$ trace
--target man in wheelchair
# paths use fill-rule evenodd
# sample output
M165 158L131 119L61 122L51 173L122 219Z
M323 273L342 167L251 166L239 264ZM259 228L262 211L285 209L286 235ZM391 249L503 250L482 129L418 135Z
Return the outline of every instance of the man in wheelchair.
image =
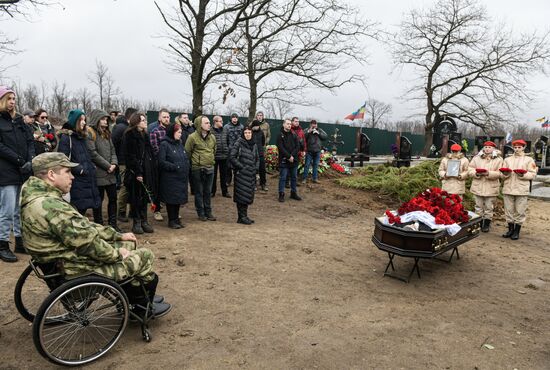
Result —
M123 285L131 304L135 305L135 313L141 316L146 314L145 307L151 307L148 316L159 317L168 313L172 306L164 301L163 297L155 295L159 277L153 270L154 254L147 248L136 248L136 236L132 233L119 233L113 228L91 222L61 197L70 192L73 178L72 171L78 171L79 165L70 161L62 152L47 152L36 156L32 161L33 175L24 183L21 193L21 219L22 233L26 248L34 260L40 264L55 262L62 265L63 273L68 277L92 272L120 282L132 279L129 283Z

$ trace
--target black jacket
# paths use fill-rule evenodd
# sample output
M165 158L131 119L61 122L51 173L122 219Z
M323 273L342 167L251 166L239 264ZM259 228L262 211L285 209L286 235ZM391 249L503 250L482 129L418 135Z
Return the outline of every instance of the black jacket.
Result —
M317 128L317 133L313 133L309 128L305 130L306 145L308 152L313 153L317 153L321 151L322 147L321 142L327 139L327 135L323 129Z
M65 126L59 133L59 142L57 150L65 154L72 161L80 165L71 169L74 178L70 192L71 202L78 210L84 210L90 208L98 208L101 202L97 186L95 165L93 163L91 157L87 148L86 137L82 137Z
M190 163L181 140L177 141L167 136L161 140L158 158L160 180L159 183L159 192L160 200L168 204L185 204L188 200L188 179Z
M252 133L252 139L255 143L258 149L258 152L261 157L265 156L264 155L264 148L266 144L266 139L264 133L261 128L260 126L261 124L258 120L254 120L251 124L252 125L249 126L253 128Z
M119 165L124 165L125 161L124 156L122 150L124 133L129 128L128 122L124 116L120 116L116 118L116 123L112 130L111 137L115 150Z
M280 133L277 138L278 157L279 167L285 167L292 168L298 166L298 154L300 150L300 143L298 138L296 134L291 131L286 132L282 126ZM291 156L295 159L290 163L289 159Z
M195 130L192 124L186 126L182 124L181 126L182 134L181 139L180 139L184 147L187 140L187 139Z
M227 138L226 140L227 131L225 131L222 126L222 128L214 128L214 127L211 129L211 133L215 136L216 140L216 149L215 158L216 160L220 160L227 159L228 155Z
M34 140L30 131L23 121L22 116L17 115L13 120L8 112L0 112L0 186L11 185L21 185L30 176L31 172L24 173L21 168L26 162L30 162L35 155Z
M259 165L259 156L257 147L253 140L247 141L241 136L231 148L229 157L232 167L236 172L234 182L234 193L233 200L237 203L249 205L253 203L254 197L254 192L256 181L256 175Z

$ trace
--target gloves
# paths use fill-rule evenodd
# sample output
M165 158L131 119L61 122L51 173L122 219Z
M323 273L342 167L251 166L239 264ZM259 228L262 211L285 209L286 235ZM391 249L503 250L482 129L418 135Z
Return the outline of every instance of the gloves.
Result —
M32 163L29 161L25 163L20 167L20 173L25 176L30 175L32 172Z

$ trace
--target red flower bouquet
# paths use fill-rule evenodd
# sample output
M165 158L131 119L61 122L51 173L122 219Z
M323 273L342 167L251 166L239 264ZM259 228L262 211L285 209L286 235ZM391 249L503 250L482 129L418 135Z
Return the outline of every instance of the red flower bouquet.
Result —
M479 174L489 172L485 169L481 168L478 168L474 171Z
M503 167L499 169L499 171L504 173L508 173L512 171L510 168Z
M43 136L50 141L54 140L54 135L52 133L48 133Z
M330 165L334 170L340 173L345 173L345 170L343 166L337 163L332 162Z
M515 174L520 174L522 175L528 172L526 171L528 170L522 169L514 169L513 172L517 173Z
M449 193L439 188L433 188L426 190L410 200L410 201L404 203L399 207L398 212L399 215L415 211L424 211L428 212L435 217L435 222L438 224L443 224L447 225L455 223L467 222L469 220L469 216L462 203L462 198L458 195Z
M390 224L401 223L401 220L399 216L395 216L390 210L386 210L385 213L387 217Z

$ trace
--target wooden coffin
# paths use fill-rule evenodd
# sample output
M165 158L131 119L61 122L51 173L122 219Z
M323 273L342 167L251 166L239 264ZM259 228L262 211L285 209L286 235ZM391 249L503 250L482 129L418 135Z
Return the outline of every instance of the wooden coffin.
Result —
M452 236L448 234L446 230L424 231L414 231L390 225L386 225L381 222L382 217L375 218L375 229L372 241L379 249L399 255L404 256L429 258L445 252L453 248L478 236L481 228L481 217L478 216L471 219L467 222L461 224L461 230L456 234Z

